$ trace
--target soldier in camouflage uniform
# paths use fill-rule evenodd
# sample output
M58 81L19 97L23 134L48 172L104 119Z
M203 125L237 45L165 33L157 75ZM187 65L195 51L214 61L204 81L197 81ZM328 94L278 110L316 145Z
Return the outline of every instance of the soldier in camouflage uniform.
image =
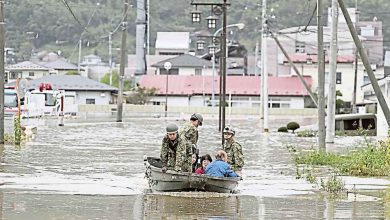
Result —
M203 118L201 114L197 113L196 113L192 115L191 114L190 122L186 123L179 131L179 135L188 142L189 142L192 147L187 149L187 154L194 154L197 148L198 134L198 129L197 131L198 126L202 126ZM192 167L192 161L190 157L188 161L186 161L188 165Z
M234 140L235 132L235 130L231 128L227 127L225 127L223 131L225 141L223 146L223 150L227 153L228 157L228 161L227 161L232 167L233 171L234 171L240 175L241 175L241 171L243 166L244 166L244 157L242 151L242 147L238 142Z
M163 166L162 171L166 173L166 169L185 172L191 172L192 167L188 165L187 161L191 159L191 153L189 154L187 153L191 147L189 143L186 140L179 136L178 131L178 127L175 123L171 123L167 125L166 130L167 134L165 136L162 141L162 145L161 149L160 156Z

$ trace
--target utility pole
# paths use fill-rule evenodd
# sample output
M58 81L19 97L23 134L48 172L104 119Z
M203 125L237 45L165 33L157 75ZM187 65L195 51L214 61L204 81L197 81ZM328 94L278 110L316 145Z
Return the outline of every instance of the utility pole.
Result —
M81 58L82 46L82 40L80 37L79 42L79 46L78 61L78 74L82 75L81 74L80 72L81 68L80 66L81 62Z
M125 0L124 3L124 14L121 26L122 26L122 32L121 53L120 71L119 82L118 98L117 103L117 117L116 121L118 122L122 122L123 103L123 99L124 73L126 62L126 47L127 27L127 12L129 5L129 0Z
M390 111L382 92L376 79L368 59L368 57L363 47L356 30L349 15L346 7L343 1L344 0L338 0L339 5L342 11L347 24L358 51L361 59L369 77L372 86L378 100L378 102L383 111L387 123L390 127Z
M352 105L352 113L357 113L356 100L357 82L358 63L358 52L355 46L354 56L355 55L354 75L354 86L353 90ZM355 0L355 29L357 28L358 18L357 0Z
M333 143L335 134L335 120L336 98L336 83L337 61L338 41L337 37L338 27L338 4L337 0L332 0L332 6L331 35L330 59L329 84L328 93L327 112L326 143Z
M263 121L263 130L267 134L269 130L268 125L268 80L267 59L267 36L268 32L267 21L267 0L263 0L262 3L262 50L261 54L262 62L262 77L261 81L262 87L262 106L263 113L262 115L264 120Z
M110 76L109 81L111 87L112 85L112 74L113 76L112 71L112 32L109 32L109 66Z
M227 0L222 1L224 2L222 6L223 20L223 24L221 36L222 42L221 40L222 54L222 80L223 78L222 87L222 108L221 115L222 121L221 128L222 130L225 128L226 100L226 74L227 76L226 67L226 61L227 53L226 46L227 18ZM221 132L222 140L222 144L224 144L224 137L223 132Z
M254 75L256 76L260 75L258 73L259 66L258 68L257 62L258 64L258 54L259 44L258 40L256 40L255 53L255 64L254 71Z
M292 61L290 57L286 51L281 44L277 37L272 34L274 33L270 33L271 37L273 38L284 55L287 59L289 63L293 68L293 69L302 83L306 90L309 94L316 107L318 107L318 101L314 95L314 93L313 93L301 74L296 66Z
M145 57L145 46L146 40L145 42L146 28L146 7L145 0L137 0L137 9L136 30L136 61L137 59L136 65L136 69L134 73L134 75L141 75L145 74L145 68L146 64ZM135 76L132 81L134 80L135 82Z
M0 98L0 144L4 144L4 76L5 78L4 69L4 52L5 40L5 36L4 32L5 32L4 11L4 0L0 0L0 89L1 93Z
M317 0L317 28L318 30L317 34L318 46L317 50L318 56L318 139L319 149L324 151L326 150L325 139L325 102L324 95L325 73L325 66L323 40L323 0Z

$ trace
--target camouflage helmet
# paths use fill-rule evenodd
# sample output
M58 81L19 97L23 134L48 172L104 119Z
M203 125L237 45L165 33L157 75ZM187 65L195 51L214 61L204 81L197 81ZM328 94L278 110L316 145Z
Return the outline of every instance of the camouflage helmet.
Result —
M193 115L192 113L190 120L198 120L200 126L202 126L203 120L203 116L199 113L194 113Z
M223 130L223 133L229 133L233 135L234 137L235 133L235 130L232 128L227 126L227 128L226 126Z
M179 128L178 127L175 123L169 123L166 127L166 132L169 133L177 132Z

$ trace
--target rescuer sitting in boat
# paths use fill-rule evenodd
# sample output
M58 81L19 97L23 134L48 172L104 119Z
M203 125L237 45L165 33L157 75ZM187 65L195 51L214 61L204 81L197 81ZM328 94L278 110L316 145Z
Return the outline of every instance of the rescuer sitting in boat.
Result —
M233 171L230 167L230 165L226 162L227 160L227 156L226 152L222 150L218 150L216 156L215 155L216 160L209 164L206 169L205 172L206 176L207 175L218 177L239 177L239 175Z
M191 161L191 154L188 154L188 148L191 148L191 145L182 137L178 136L178 126L173 123L169 123L166 127L166 134L162 141L162 145L160 155L161 160L162 164L162 172L164 173L168 170L174 170L178 172L191 172L192 168L191 164L186 161Z

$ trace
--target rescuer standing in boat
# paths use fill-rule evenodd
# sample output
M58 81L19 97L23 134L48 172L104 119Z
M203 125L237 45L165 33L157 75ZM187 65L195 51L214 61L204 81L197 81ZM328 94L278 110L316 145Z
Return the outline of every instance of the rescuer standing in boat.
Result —
M198 134L198 126L202 126L203 121L203 117L200 113L195 113L191 115L190 120L188 123L184 124L184 126L180 129L179 134L180 136L190 143L191 147L187 149L188 161L186 161L192 168L192 161L191 159L193 154L196 154L195 168L196 170L199 156L198 153L200 153L196 151L197 147L197 143L199 135Z
M179 136L178 131L178 126L173 123L169 123L166 127L166 134L162 141L162 145L160 155L161 161L163 165L162 170L164 173L168 170L166 169L184 172L191 172L192 167L189 165L187 161L191 161L191 153L188 159L187 149L191 149L190 144L183 138Z
M242 147L234 138L235 134L235 130L229 127L225 127L223 131L223 133L225 141L223 146L223 150L227 153L228 158L227 163L231 165L232 169L239 175L241 176L242 167L244 166L244 157L242 151Z

